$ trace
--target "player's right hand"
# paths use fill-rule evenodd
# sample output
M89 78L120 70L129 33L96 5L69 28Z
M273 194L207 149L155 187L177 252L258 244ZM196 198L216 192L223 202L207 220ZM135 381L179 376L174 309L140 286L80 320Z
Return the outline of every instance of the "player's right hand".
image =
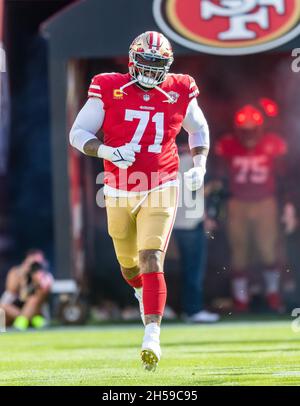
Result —
M124 145L116 148L107 146L102 144L99 148L98 152L98 156L111 162L118 167L122 169L126 169L130 166L132 165L135 160L135 153L132 145Z

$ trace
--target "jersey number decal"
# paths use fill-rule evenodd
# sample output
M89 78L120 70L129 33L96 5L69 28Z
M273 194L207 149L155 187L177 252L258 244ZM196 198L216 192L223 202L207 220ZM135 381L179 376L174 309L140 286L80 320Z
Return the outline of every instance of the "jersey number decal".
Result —
M126 109L125 114L125 121L132 121L137 118L139 121L138 125L134 134L129 144L134 144L134 152L140 152L141 148L139 144L140 141L143 136L150 119L150 112L146 111L143 111ZM153 144L148 147L148 152L159 153L161 152L162 148L161 144L163 139L164 133L164 113L158 112L152 117L152 122L155 123L156 132L154 140L154 144Z
M255 157L237 157L233 160L233 164L238 170L236 177L236 182L241 184L245 184L249 181L256 184L261 184L266 182L269 173L268 168L266 165L266 160L264 156L259 156Z

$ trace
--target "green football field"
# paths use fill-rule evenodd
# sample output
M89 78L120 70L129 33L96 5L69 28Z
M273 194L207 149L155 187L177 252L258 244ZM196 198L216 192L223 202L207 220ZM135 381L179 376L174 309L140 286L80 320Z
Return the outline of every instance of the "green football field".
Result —
M292 331L290 321L262 321L258 322L225 322L212 326L165 325L162 331L162 341L163 357L156 372L147 372L142 369L139 359L139 349L144 330L136 325L118 325L114 327L58 328L44 331L23 333L9 332L0 334L0 385L156 385L300 385L300 334Z

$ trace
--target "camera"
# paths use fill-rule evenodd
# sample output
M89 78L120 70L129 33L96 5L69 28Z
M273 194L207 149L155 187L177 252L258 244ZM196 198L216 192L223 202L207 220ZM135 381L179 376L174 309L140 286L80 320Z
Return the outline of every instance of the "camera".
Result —
M26 284L27 282L27 287L28 295L31 295L35 293L36 287L34 283L33 278L34 274L40 271L47 271L47 268L45 264L40 262L33 262L30 266L29 270L27 274L27 279Z

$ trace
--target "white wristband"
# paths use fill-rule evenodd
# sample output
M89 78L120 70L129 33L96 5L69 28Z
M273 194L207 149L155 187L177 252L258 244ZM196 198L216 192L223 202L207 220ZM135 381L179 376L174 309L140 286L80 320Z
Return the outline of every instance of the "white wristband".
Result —
M91 140L97 139L97 137L87 132L84 132L80 130L76 130L76 128L72 133L71 131L70 137L71 145L83 153L85 153L84 151L84 147L88 141L89 142Z
M98 157L107 160L111 160L112 155L113 151L114 148L107 146L103 144L101 144L98 149L97 154Z
M204 147L208 149L210 148L210 143L208 125L201 127L201 131L199 128L199 131L194 133L189 133L188 141L189 145L189 148L192 149L198 147Z
M202 154L198 154L193 157L194 167L204 167L205 169L206 165L207 158L206 156Z

